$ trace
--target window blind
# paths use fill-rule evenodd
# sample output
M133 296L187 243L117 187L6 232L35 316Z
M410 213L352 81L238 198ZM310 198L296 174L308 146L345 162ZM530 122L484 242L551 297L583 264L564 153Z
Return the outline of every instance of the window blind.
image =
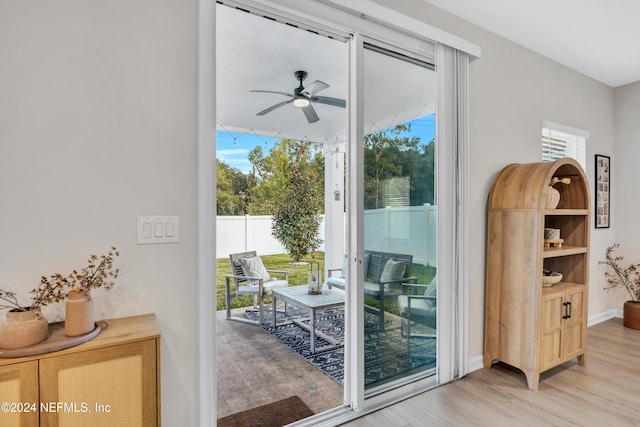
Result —
M575 159L586 171L586 138L582 136L564 132L549 128L542 127L542 161L554 161L561 158L568 157Z

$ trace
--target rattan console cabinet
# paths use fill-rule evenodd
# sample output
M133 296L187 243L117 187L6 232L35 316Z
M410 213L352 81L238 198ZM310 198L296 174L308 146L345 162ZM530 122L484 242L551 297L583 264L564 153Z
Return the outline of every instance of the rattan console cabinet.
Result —
M0 358L0 401L3 407L0 413L0 427L34 427L38 426L59 427L89 426L94 427L120 426L135 427L160 427L160 334L155 315L149 314L110 320L110 325L93 339L77 346L54 352L33 356L14 358ZM64 333L64 327L54 333Z

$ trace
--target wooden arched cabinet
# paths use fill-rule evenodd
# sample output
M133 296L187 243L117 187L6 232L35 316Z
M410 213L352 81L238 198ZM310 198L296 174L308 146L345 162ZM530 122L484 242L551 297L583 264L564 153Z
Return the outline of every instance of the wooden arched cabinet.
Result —
M537 390L541 373L576 357L580 365L585 364L588 293L588 278L590 211L589 187L584 171L574 159L565 158L552 162L507 165L498 175L491 189L488 204L485 321L484 366L489 369L495 361L502 361L523 371L530 389ZM553 209L548 206L547 189L554 177L571 179L568 185L560 182L552 186L561 194L558 205ZM545 247L544 228L560 229L560 236L564 241L561 246ZM542 277L543 269L563 274L563 280L552 286L543 286Z

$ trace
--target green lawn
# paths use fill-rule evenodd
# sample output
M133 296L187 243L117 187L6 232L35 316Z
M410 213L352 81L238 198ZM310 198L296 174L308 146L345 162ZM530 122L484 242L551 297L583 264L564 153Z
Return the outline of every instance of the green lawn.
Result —
M271 255L261 256L263 262L267 269L272 270L283 270L289 272L289 284L293 286L306 284L309 268L309 264L294 264L291 258L286 254L280 255ZM232 274L230 262L229 258L219 258L217 262L216 293L217 305L216 310L225 310L225 276ZM435 275L435 267L428 267L418 264L412 264L411 275L418 278L418 283L428 284ZM253 304L253 297L249 296L243 296L231 299L233 308L249 306ZM320 272L324 271L324 252L314 252L315 259L320 265ZM386 301L385 306L385 311L398 314L396 303L393 301ZM377 301L374 300L370 301L366 300L365 303L377 308ZM305 262L311 260L311 255L305 258ZM270 304L271 300L268 296L265 301Z
M289 285L292 286L306 284L308 275L309 268L309 264L295 264L288 254L280 254L278 255L269 255L261 256L263 263L268 270L280 270L289 272ZM229 258L217 258L216 294L217 304L216 310L225 310L225 276L232 274L231 270L231 266ZM253 296L241 296L232 299L232 308L249 306L253 304ZM324 271L324 252L314 252L314 260L320 264L320 271ZM272 298L268 297L264 300L270 304ZM311 261L312 258L310 254L304 261ZM283 276L274 274L279 278Z

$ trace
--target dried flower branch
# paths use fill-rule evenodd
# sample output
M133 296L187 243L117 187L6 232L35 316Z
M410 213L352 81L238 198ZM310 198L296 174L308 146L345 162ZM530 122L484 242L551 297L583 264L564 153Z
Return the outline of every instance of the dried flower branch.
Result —
M553 177L550 182L548 186L552 186L559 182L563 184L569 184L571 183L571 179L567 177Z
M607 284L604 289L609 290L619 287L625 288L633 301L640 301L640 279L639 272L640 264L631 264L626 268L621 266L620 263L624 258L621 256L614 256L613 253L620 245L616 243L607 248L605 260L598 262L602 265L606 265L608 269L605 273Z
M0 290L0 309L14 309L18 308L19 309L24 310L22 306L18 303L17 298L15 292L9 291Z
M112 288L119 273L119 269L113 267L113 261L119 254L115 247L111 247L107 254L99 256L93 254L89 256L88 262L88 266L79 271L75 270L66 278L58 274L51 275L49 279L43 278L47 285L51 287L56 287L60 286L68 291L82 292L92 289L103 288L107 290Z
M105 256L89 255L88 266L79 271L75 270L66 277L57 272L48 277L42 276L38 287L30 291L32 295L32 303L27 308L19 303L15 292L0 290L0 309L10 309L26 311L64 300L69 290L77 292L100 288L112 289L120 270L113 267L113 259L120 255L114 246Z

